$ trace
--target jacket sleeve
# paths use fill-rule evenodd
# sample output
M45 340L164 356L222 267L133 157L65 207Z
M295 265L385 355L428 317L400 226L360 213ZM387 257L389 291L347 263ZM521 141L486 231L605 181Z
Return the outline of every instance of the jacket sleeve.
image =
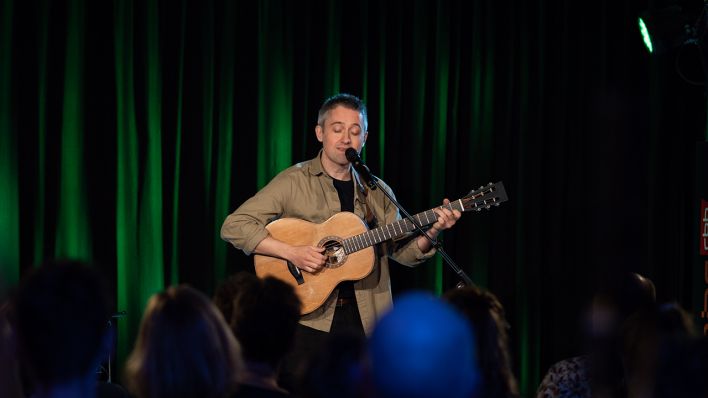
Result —
M235 247L244 251L249 256L262 240L268 236L268 232L264 227L270 222L278 218L283 214L285 205L291 190L291 180L286 173L281 173L256 194L245 202L226 218L221 229L221 238L230 243Z
M419 235L415 231L386 244L385 248L387 255L402 265L410 266L414 266L419 264L434 256L437 251L433 248L424 254L417 245L417 238ZM394 204L387 200L385 200L385 225L403 218ZM395 198L392 190L387 186L383 187Z

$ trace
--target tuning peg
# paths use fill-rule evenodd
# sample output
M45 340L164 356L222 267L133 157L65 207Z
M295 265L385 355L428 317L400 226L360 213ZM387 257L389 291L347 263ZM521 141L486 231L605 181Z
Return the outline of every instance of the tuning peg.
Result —
M478 206L475 210L479 212L479 211L483 210L479 207Z
M484 208L489 209L490 209L490 207L492 206L488 205Z
M492 186L494 184L490 182L489 184L488 182L488 186Z
M495 203L494 206L498 207L499 205L500 207L500 203Z
M481 190L484 189L484 186L481 186L477 189Z

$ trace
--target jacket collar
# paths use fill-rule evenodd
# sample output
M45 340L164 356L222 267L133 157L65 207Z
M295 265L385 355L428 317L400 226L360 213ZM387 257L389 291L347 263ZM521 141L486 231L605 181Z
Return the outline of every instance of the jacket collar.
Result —
M309 174L317 176L321 175L325 172L321 163L321 157L323 150L324 149L320 149L316 157L312 159L309 163L308 168Z
M312 159L309 163L308 167L308 171L311 175L318 176L326 174L321 162L321 157L324 149L320 149L316 157ZM365 196L369 193L366 188L361 182L361 178L357 172L351 167L351 171L355 186L356 189ZM356 195L356 200L360 199L358 195Z

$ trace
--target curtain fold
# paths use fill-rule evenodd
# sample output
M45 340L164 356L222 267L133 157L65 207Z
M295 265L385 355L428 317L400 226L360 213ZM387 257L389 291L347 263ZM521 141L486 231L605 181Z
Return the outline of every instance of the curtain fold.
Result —
M2 23L0 27L0 232L0 297L4 297L9 287L15 285L19 279L20 269L20 199L18 175L19 167L17 136L15 129L13 99L13 65L12 61L13 45L13 12L14 4L13 0L7 0L2 5L0 19Z

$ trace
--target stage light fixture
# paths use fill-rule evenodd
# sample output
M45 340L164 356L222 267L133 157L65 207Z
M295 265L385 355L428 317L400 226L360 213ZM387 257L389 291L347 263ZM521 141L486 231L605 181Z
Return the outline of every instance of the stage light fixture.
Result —
M638 21L640 31L645 45L650 53L661 54L686 44L696 43L698 38L697 33L698 23L683 11L681 7L677 5L673 5L659 9L647 10L640 14Z

